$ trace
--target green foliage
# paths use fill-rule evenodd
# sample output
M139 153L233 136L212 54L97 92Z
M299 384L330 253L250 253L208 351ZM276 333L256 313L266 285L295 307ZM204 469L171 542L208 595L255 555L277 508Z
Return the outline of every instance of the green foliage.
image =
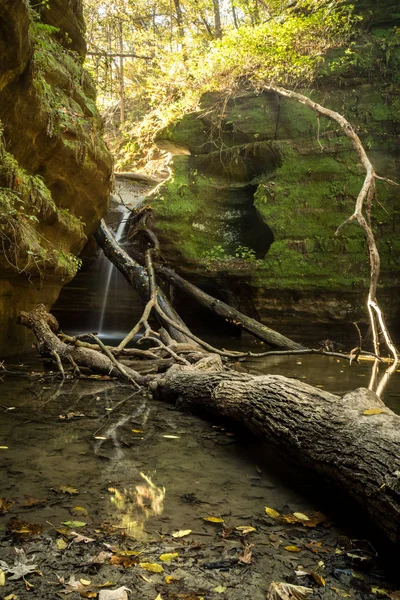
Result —
M246 246L238 246L235 250L235 257L239 258L243 260L254 261L256 261L256 254L254 250Z
M121 80L113 66L122 48L125 53L133 52L137 56L124 59L124 90L127 118L125 133L136 140L135 146L118 138L116 144L118 165L126 166L141 154L146 155L158 131L185 114L198 108L200 98L204 93L223 90L230 96L239 88L250 86L260 89L266 82L294 86L308 84L321 67L328 50L347 47L360 18L354 11L354 7L345 0L298 0L294 5L272 0L254 5L245 0L235 0L235 18L230 11L223 15L222 23L223 35L219 40L214 35L212 3L206 0L179 0L173 4L182 8L182 23L179 27L179 18L164 0L152 0L150 12L147 1L117 0L99 10L97 0L87 0L86 7L89 46L98 54L89 58L87 63L100 89L99 100L106 112L109 123L118 121L118 111L114 109L121 93Z

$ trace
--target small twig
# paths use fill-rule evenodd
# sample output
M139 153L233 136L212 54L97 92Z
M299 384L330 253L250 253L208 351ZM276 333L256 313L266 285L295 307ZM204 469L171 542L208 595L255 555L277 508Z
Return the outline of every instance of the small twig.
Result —
M352 324L353 324L357 331L359 339L359 345L360 351L362 348L362 335L359 327L357 322L353 322Z
M62 376L63 380L65 379L65 373L60 357L58 353L55 350L51 352L51 354L55 360L57 364L59 370Z

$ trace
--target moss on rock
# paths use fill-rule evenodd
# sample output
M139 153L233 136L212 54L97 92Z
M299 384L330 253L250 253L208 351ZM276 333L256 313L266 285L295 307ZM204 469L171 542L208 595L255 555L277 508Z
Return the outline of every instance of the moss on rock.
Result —
M224 114L220 115L221 95L208 93L203 100L202 111L189 116L158 136L171 144L183 144L192 155L174 158L171 179L161 190L154 204L158 233L168 260L194 281L206 267L208 278L233 290L238 280L246 284L246 295L253 298L259 316L265 317L271 306L271 295L275 292L287 302L287 312L295 312L294 305L303 297L302 316L314 314L313 303L316 293L330 295L331 308L326 314L327 320L366 318L363 299L369 284L368 254L363 232L354 224L349 225L335 238L335 230L353 212L355 201L363 183L364 173L349 140L337 124L324 118L318 121L313 111L289 99L280 99L273 93L256 94L246 91L224 104ZM397 180L400 164L400 36L397 26L398 4L386 2L379 6L371 0L362 4L367 29L346 48L338 49L326 56L312 90L302 90L306 95L347 117L357 130L378 174ZM387 307L395 307L400 281L399 260L400 200L397 188L378 181L378 202L374 203L371 217L382 259L380 292ZM220 217L222 204L226 213L235 208L234 196L230 194L235 185L251 191L253 205L259 218L270 231L269 250L264 257L259 251L255 261L237 257L227 241L234 233L231 221ZM247 224L254 232L259 231L254 220ZM246 298L238 297L238 305L246 306ZM246 246L252 249L251 231ZM333 309L333 298L338 308L336 318ZM346 310L340 299L346 295Z
M54 302L62 286L74 276L80 264L79 255L89 235L96 227L107 207L111 182L112 160L103 140L101 121L96 109L94 86L81 64L84 49L83 24L79 2L51 2L49 10L44 6L35 11L23 0L16 0L12 7L6 0L0 0L0 44L8 41L0 62L0 237L2 250L0 256L0 354L11 354L27 348L26 332L15 324L20 310L28 310L40 301L49 306ZM15 301L23 289L24 296ZM9 34L6 38L3 34L6 28Z

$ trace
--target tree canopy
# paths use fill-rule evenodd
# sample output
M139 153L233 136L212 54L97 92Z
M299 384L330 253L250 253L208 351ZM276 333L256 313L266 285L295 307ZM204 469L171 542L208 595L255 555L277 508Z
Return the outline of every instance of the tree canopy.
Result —
M348 1L314 0L283 1L279 0L157 0L103 0L85 0L88 48L88 65L98 85L100 106L110 120L119 112L119 123L129 122L130 134L135 136L136 142L130 144L131 157L139 155L150 146L155 133L172 119L197 108L200 97L206 92L224 89L230 95L238 86L249 85L260 87L266 83L295 86L304 85L313 79L328 50L349 44L355 27L361 19ZM344 59L351 60L351 48Z

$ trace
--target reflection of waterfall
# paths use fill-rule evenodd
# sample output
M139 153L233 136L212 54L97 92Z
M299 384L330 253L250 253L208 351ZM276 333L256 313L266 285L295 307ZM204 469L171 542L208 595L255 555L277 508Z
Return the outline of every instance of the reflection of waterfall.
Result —
M100 317L98 329L99 334L103 333L104 319L106 312L109 296L110 284L114 275L116 274L117 270L113 263L108 260L107 268L106 283L105 287L104 296ZM120 242L123 235L126 223L126 218L129 212L125 207L121 206L121 220L115 235L116 242Z

